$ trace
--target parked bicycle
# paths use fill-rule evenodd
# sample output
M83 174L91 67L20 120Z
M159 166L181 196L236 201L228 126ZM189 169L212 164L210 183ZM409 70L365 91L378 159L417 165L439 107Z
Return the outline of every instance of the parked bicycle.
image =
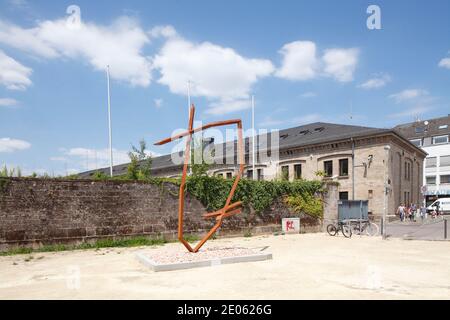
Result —
M341 231L344 236L344 237L349 238L352 236L352 230L351 225L350 225L347 223L341 221L336 224L329 224L327 227L327 231L330 236L335 236Z
M351 228L352 232L358 235L360 235L377 236L379 233L379 229L378 225L368 220L360 220L356 219L354 220L349 220L347 221Z

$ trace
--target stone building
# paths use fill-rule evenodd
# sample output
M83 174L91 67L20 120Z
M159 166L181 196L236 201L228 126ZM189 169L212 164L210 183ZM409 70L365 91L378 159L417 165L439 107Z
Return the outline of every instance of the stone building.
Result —
M369 200L369 213L378 218L382 216L386 205L388 214L394 214L399 203L418 203L421 199L420 188L422 184L423 161L427 153L393 130L327 123L315 123L279 131L279 151L270 150L277 153L278 157L271 156L266 160L259 159L255 165L255 177L260 180L287 179L291 181L298 179L324 179L339 182L338 190L340 199ZM182 166L173 164L171 155L153 158L152 174L156 176L174 177L180 175ZM208 174L231 179L236 173L237 165L215 164L210 166ZM245 141L246 164L244 176L250 179L253 178L250 141L247 137ZM114 167L114 175L126 174L127 164ZM230 144L212 144L215 150L226 150ZM262 138L258 136L257 151L262 151ZM80 173L80 177L88 177L95 172ZM235 143L231 142L231 149L236 150ZM388 190L386 199L384 195L386 185ZM106 173L108 169L99 169ZM215 160L221 160L216 155Z
M394 129L407 138L414 144L428 153L423 172L423 179L424 183L423 195L428 206L439 198L446 197L450 197L450 115L447 116L423 121L418 121L397 126Z

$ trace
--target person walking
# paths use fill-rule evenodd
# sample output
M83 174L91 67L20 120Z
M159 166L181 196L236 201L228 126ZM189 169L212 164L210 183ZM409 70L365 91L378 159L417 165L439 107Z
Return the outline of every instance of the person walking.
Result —
M404 208L403 204L400 204L398 208L396 213L399 215L401 223L402 221L403 223L405 216L405 206Z
M415 204L411 204L410 209L410 221L411 221L415 222L416 206Z
M426 218L427 214L427 211L426 206L422 205L420 208L420 215L422 222L423 223Z

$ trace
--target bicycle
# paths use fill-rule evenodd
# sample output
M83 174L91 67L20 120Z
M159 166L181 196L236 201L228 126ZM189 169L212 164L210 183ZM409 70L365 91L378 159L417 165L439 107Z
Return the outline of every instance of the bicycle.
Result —
M362 235L364 234L370 236L375 236L379 234L379 229L378 225L368 220L351 220L349 221L348 221L351 227L352 231L352 233L354 233L358 235Z
M337 226L334 224L329 224L327 227L327 231L330 236L335 236L341 231L344 236L344 237L349 238L352 236L352 230L350 225L344 222L340 221L341 222L338 222Z

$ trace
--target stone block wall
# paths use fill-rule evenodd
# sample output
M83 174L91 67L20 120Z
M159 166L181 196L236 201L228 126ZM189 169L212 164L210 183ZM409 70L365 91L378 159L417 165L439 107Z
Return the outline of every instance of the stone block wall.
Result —
M42 179L0 178L0 250L17 245L34 245L88 241L103 238L138 236L163 237L176 240L178 220L178 187L170 184L157 185L140 182ZM223 225L219 231L219 235L242 235L249 232L254 234L281 230L281 218L295 216L281 201L277 201L263 213L259 214L249 211L225 220ZM196 199L187 194L184 230L188 233L201 235L208 231L215 221L201 218L206 208ZM321 221L303 215L301 222L303 232L320 231Z

